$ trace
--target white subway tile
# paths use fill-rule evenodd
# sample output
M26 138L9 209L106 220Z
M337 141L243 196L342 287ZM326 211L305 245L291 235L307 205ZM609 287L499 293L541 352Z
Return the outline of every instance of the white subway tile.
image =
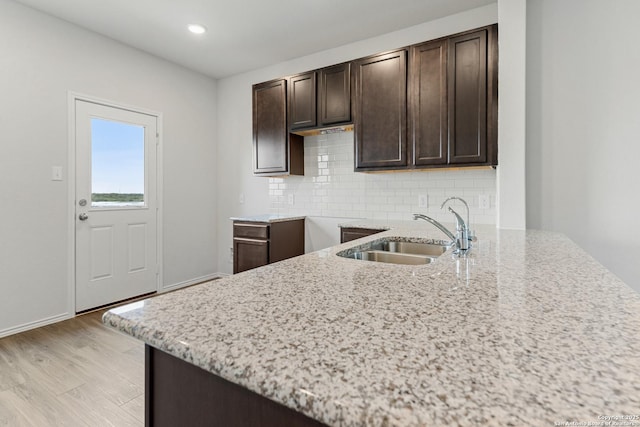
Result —
M474 186L474 180L470 179L463 178L459 179L452 180L454 183L456 188L473 188Z
M395 212L391 212L389 213L388 214L388 219L391 220L405 220L410 219L406 214L402 213Z
M371 217L369 218L374 219L388 220L388 216L387 212L377 212L373 211L375 212L370 212Z
M423 212L440 221L453 223L452 214L440 209L440 204L449 196L462 196L470 203L472 223L495 224L496 212L494 204L496 189L496 171L489 169L467 170L463 169L447 170L440 169L385 173L354 173L353 132L340 133L305 137L305 176L277 177L269 178L268 192L270 203L270 212L280 214L334 216L339 217L385 219L410 219L413 212ZM492 202L491 209L481 210L476 208L479 195L489 195ZM429 195L429 209L417 207L418 195ZM295 195L296 205L287 205L288 194ZM461 203L450 204L461 210Z

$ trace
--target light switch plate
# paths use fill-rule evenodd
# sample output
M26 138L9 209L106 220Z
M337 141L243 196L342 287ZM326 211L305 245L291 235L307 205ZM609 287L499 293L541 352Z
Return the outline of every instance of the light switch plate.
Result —
M239 200L238 198L239 204L244 204L245 200L245 197L243 193L240 193L239 196Z
M63 180L62 175L62 166L52 166L52 181L61 181Z
M294 205L294 194L289 194L288 197L288 205Z
M480 209L489 209L490 207L490 199L489 195L480 195L478 204Z
M428 207L428 195L419 195L418 198L418 207L427 209Z

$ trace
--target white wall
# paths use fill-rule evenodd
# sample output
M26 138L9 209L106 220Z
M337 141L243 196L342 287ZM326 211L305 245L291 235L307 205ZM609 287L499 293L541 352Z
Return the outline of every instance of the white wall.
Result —
M525 142L526 98L526 0L500 0L498 4L499 26L499 77L498 81L499 103L499 162L497 182L498 204L499 208L497 222L499 228L512 229L526 229L526 196L524 190L526 186L526 162L525 158L526 146Z
M529 227L562 231L636 290L640 292L640 231L638 224L640 201L638 194L638 163L640 159L640 85L637 78L640 65L640 27L637 22L640 11L640 3L635 0L604 1L600 0L529 0L527 12L527 222Z
M218 213L218 249L220 256L220 271L229 272L233 269L228 256L232 240L232 227L228 217L255 214L270 212L269 178L253 177L251 168L252 148L251 85L283 76L327 66L384 51L440 37L497 22L497 5L493 4L485 7L475 9L377 37L350 44L247 73L218 80L218 134L219 148L218 157L219 196ZM244 193L245 199L244 205L239 203L239 194Z
M0 187L0 335L72 314L69 305L68 215L73 214L68 202L68 92L72 91L161 112L164 118L163 140L164 160L164 285L168 286L217 272L216 222L215 213L217 180L216 169L216 82L210 79L10 1L0 0L0 170L3 174ZM51 182L52 165L63 165L65 181Z

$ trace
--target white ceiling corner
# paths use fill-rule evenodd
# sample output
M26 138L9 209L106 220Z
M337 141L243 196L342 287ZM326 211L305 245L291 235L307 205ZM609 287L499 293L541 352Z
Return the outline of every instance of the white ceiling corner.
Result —
M390 32L496 2L491 0L329 0L320 1L298 0L248 0L244 1L216 0L15 0L28 6L214 78L220 78L263 67ZM189 33L186 26L191 23L198 23L208 27L206 35L199 36Z

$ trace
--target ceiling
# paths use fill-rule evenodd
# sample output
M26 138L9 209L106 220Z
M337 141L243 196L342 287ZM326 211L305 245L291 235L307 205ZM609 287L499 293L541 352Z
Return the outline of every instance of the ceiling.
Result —
M18 2L212 77L220 78L263 67L411 26L496 2L493 0L243 0L15 0ZM189 23L198 23L207 27L209 32L199 36L189 33L186 28Z

